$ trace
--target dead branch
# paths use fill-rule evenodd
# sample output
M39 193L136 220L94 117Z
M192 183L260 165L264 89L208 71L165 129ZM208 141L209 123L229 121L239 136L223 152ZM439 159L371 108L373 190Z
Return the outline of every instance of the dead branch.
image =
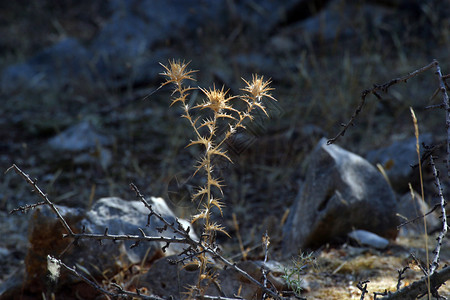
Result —
M146 242L150 241L159 242L165 242L167 246L161 247L164 249L171 243L180 243L189 245L188 249L184 250L183 253L193 253L194 256L206 252L223 262L226 266L231 268L245 277L251 282L260 288L265 293L269 295L274 299L283 299L277 292L270 289L265 286L246 272L219 254L217 250L210 245L206 246L201 241L197 241L191 238L189 234L190 228L185 229L178 220L174 223L170 223L166 220L158 213L154 211L152 207L134 184L130 186L136 193L139 198L150 211L148 218L150 220L151 216L155 216L164 223L164 227L160 228L161 232L170 229L175 233L181 235L181 238L173 237L157 237L147 236L144 231L140 229L141 236L128 234L120 235L109 234L107 227L103 234L74 233L53 202L50 201L47 196L39 187L36 180L32 180L29 175L24 172L14 164L5 172L13 169L31 185L36 193L45 201L44 205L49 205L68 233L62 236L72 238L76 241L81 239L110 240L134 241L136 243L132 247L137 245L141 242ZM123 294L136 297L143 299L162 299L149 296L125 291L119 289L119 293L115 294L110 292L90 281L73 268L71 268L58 260L58 264L71 273L84 281L99 291L115 298L119 297ZM211 296L207 299L226 299Z
M427 65L408 74L408 75L390 80L390 81L380 85L375 84L371 89L367 89L362 92L360 102L358 106L347 123L341 125L343 128L341 130L336 136L328 140L327 143L329 145L334 143L342 136L344 136L348 128L352 126L357 117L362 110L364 106L366 101L366 97L371 94L375 95L379 99L381 99L380 95L376 92L381 91L387 93L389 88L393 85L397 84L402 82L405 83L410 79L425 71L430 69L434 66L438 66L438 62L435 60Z
M427 287L428 281L428 277L424 277L419 280L414 282L398 291L394 293L391 293L384 297L380 300L393 300L412 299L416 299L420 295L426 294L428 290ZM450 267L448 266L443 269L439 271L435 272L429 277L431 285L431 290L437 291L441 285L450 279Z
M440 251L443 240L446 236L448 227L447 222L446 212L445 205L446 207L446 202L443 195L443 191L442 187L440 183L439 176L434 163L433 157L431 154L430 159L430 163L431 165L436 187L438 191L438 195L440 200L442 229L439 234L437 238L437 242L435 250L433 252L435 255L430 267L429 274L432 275L439 266L439 259Z
M61 215L56 207L48 198L46 194L42 192L42 191L37 185L36 180L32 180L29 175L25 173L19 168L14 164L5 171L7 172L12 169L18 174L22 176L33 188L36 193L43 199L46 204L50 206L50 207L57 216L60 221L70 236L74 236L74 233L63 217Z

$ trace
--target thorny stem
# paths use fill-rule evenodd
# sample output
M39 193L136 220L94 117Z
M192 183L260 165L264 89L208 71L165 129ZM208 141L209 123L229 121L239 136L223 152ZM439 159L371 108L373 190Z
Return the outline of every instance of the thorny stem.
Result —
M450 109L449 98L446 87L444 79L442 74L441 69L437 60L434 60L433 63L435 65L436 69L436 75L438 75L439 81L440 90L442 93L443 104L445 108L446 114L446 120L447 140L447 158L446 162L447 174L448 178L450 178Z
M444 239L447 233L448 228L447 221L446 212L445 205L446 207L446 202L443 195L443 190L441 186L437 171L434 162L432 154L430 157L430 162L434 178L435 178L435 184L438 191L438 195L440 200L441 213L442 223L442 229L439 234L437 238L437 244L435 250L432 252L436 255L433 260L429 269L429 275L432 275L439 266L439 259L441 246Z
M62 266L66 271L79 278L92 287L97 290L113 298L117 298L117 296L122 295L126 296L127 298L134 297L143 299L148 300L162 300L164 299L156 296L150 296L141 294L138 289L136 293L127 291L125 290L117 284L113 283L112 285L118 290L117 294L109 291L103 288L87 278L83 275L77 271L75 267L71 268L59 260L52 258L52 259L57 261L58 265Z
M208 246L204 245L200 242L195 241L191 239L187 231L177 230L177 232L181 234L185 239L189 240L189 244L191 245L193 244L203 250L201 252L207 252L213 256L213 257L218 259L228 267L233 269L245 277L250 281L259 287L265 292L271 295L275 299L284 299L272 290L266 287L246 272L240 268L235 264L231 262L219 254L218 254L216 250L211 248ZM143 195L139 191L137 187L132 183L132 188L143 202L148 204ZM176 230L173 226L166 222L171 229Z
M265 234L262 239L262 244L264 251L265 254L264 259L264 263L262 267L263 283L264 286L267 286L268 279L267 278L267 273L268 273L266 268L265 265L267 263L268 257L268 248L270 243L269 238L267 231L266 230ZM266 294L265 292L262 296L262 300L266 298Z
M428 277L430 282L431 282L432 290L436 292L436 294L440 286L450 279L450 265L440 270L429 276L426 276L419 280L414 282L407 286L394 293L389 293L384 297L380 300L394 300L415 299L420 296L427 293Z
M139 198L150 211L150 216L154 215L159 219L169 228L175 233L181 234L182 238L148 237L141 230L142 236L122 235L109 235L106 230L104 234L75 234L59 211L38 186L36 182L32 180L29 176L14 164L5 172L13 169L26 180L51 208L65 228L68 232L68 236L76 239L119 240L132 240L137 242L144 241L160 241L170 243L184 243L189 245L194 249L203 249L197 253L207 252L224 263L227 266L238 272L264 291L269 294L275 299L284 299L277 293L263 285L246 272L225 258L218 254L216 250L204 245L200 242L192 239L189 234L189 228L185 229L177 221L178 227L175 224L167 222L162 216L154 211L152 207L134 184L131 184L131 187L136 193ZM60 265L74 275L80 278L98 290L110 296L117 297L118 295L107 291L94 283L90 281L77 271L60 262ZM139 297L143 299L161 299L156 297L130 293L135 297ZM220 299L216 297L209 297L203 296L207 299ZM125 290L120 293L128 293Z
M364 298L366 294L367 293L368 293L367 287L367 283L371 281L368 280L364 280L366 281L362 281L358 282L357 287L362 292L361 295L360 300L364 300Z
M390 81L380 85L375 84L373 88L362 91L360 103L356 109L348 122L342 125L343 128L341 130L336 136L328 140L327 143L329 145L334 143L342 136L344 136L347 130L351 125L352 127L354 122L361 111L365 104L366 98L369 94L374 94L378 99L382 98L376 92L381 91L386 93L391 86L402 82L406 83L410 79L425 71L430 69L434 66L437 65L437 61L434 61L429 64L423 67L408 74L408 75L390 80ZM449 135L450 138L450 132Z
M33 186L34 191L46 202L44 203L50 206L50 207L57 216L60 221L64 227L67 231L69 235L73 237L75 234L65 220L61 215L56 207L48 198L46 194L42 192L42 191L37 185L36 180L32 180L29 175L23 172L18 166L14 164L5 171L7 172L12 169L17 173L23 177L31 186Z

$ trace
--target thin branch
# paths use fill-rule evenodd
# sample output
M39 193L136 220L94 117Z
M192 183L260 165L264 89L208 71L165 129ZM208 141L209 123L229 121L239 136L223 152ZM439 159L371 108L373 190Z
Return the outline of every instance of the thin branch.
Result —
M366 101L366 97L371 94L375 95L379 99L381 98L377 92L380 91L387 93L389 88L393 85L403 82L406 83L410 79L425 71L430 69L434 66L438 66L438 62L435 60L427 65L423 67L412 72L405 76L393 79L386 83L379 85L375 84L373 88L369 89L363 91L361 95L361 99L359 104L348 122L342 125L343 128L341 130L336 136L328 140L327 143L329 145L335 143L340 137L344 135L349 127L352 126L357 117L362 110L364 106Z
M173 223L166 222L168 221L160 214L154 211L152 205L148 203L148 202L138 189L135 184L131 183L130 186L132 189L136 194L142 203L148 208L150 212L149 219L152 215L158 218L162 223L163 221L164 226L172 229L174 233L176 233L184 237L186 245L187 244L196 247L200 245L199 241L193 240L189 234L190 228L189 226L186 230L181 224L178 220L176 220L177 226L176 225L175 227Z
M414 253L411 252L410 254L412 258L413 258L417 265L421 270L424 275L427 276L428 276L428 272L426 268L425 268L420 260L416 257Z
M367 287L367 283L371 282L368 280L364 280L366 281L359 281L357 285L357 287L360 291L361 289L362 294L361 295L360 300L364 300L365 296L368 292Z
M31 204L27 204L23 206L20 206L10 211L9 214L13 214L20 211L20 212L25 213L29 210L34 209L39 206L45 205L48 203L44 202L37 202L39 203Z
M420 219L422 219L431 214L440 206L440 204L436 204L426 213L408 220L402 223L397 226L397 229L399 229L404 226L411 223L416 221Z
M198 295L197 298L199 299L216 300L241 300L244 298L237 298L239 297L234 298L230 298L221 296L215 296L203 295Z
M262 239L262 245L264 249L265 256L264 257L264 263L261 268L263 279L263 285L266 286L267 286L268 281L267 276L268 271L265 266L266 262L267 264L268 254L268 248L270 243L269 238L267 231L266 230L265 234ZM266 293L263 293L262 295L262 299L264 300L266 297Z
M189 244L189 240L185 238L167 237L161 237L163 236L158 237L143 235L140 236L136 235L131 235L127 234L117 235L107 233L105 234L96 234L81 233L77 234L69 235L64 235L64 237L70 236L76 239L83 239L104 240L123 241L146 242L155 242L176 243Z
M426 276L421 279L412 283L409 285L394 293L391 293L384 297L380 300L393 300L412 299L416 299L419 295L426 294L427 292L428 276ZM448 266L443 269L439 271L435 272L429 277L432 289L436 292L440 286L450 279L450 266Z
M397 291L399 290L401 286L401 281L406 278L403 276L407 269L408 271L409 267L407 266L402 269L403 270L398 270L398 279L396 289L397 287Z
M79 278L95 289L103 293L112 297L113 297L117 296L115 294L111 292L106 290L94 282L90 280L82 274L78 272L75 268L76 267L72 268L68 266L59 260L52 257L50 257L51 259L70 273L75 276Z
M14 164L5 172L13 169L26 180L29 184L33 186L34 191L40 196L56 215L68 233L62 237L70 237L76 240L81 239L108 240L130 240L138 243L142 241L152 241L165 242L167 245L163 249L171 243L180 243L192 246L182 252L184 253L191 252L202 253L207 252L224 263L224 264L238 272L260 288L265 292L269 294L275 299L284 299L273 291L264 286L250 275L217 253L216 249L202 245L199 241L192 239L189 234L190 228L186 229L177 220L176 224L167 222L161 215L155 212L150 204L146 200L133 183L131 186L145 206L150 210L149 218L153 215L163 222L165 226L159 230L163 231L170 227L176 233L180 234L183 238L152 237L147 235L140 229L141 236L133 235L112 235L108 233L108 229L106 227L104 234L87 234L85 233L75 234L62 216L57 208L48 198L37 185L36 180L32 180L29 175L24 172ZM110 293L89 280L73 269L60 262L63 267L73 274L79 277L98 290L111 296L116 297L117 295ZM155 298L147 298L150 299L157 299Z
M204 249L209 253L215 258L219 259L221 261L228 267L229 267L238 272L245 277L254 284L261 288L263 292L265 292L269 294L275 299L283 299L278 293L273 291L274 290L269 289L263 285L258 281L246 272L237 266L236 264L232 263L217 253L216 251L209 248Z
M208 253L212 255L213 257L218 259L226 265L239 273L245 277L251 282L257 286L262 289L262 291L267 293L275 299L283 299L279 294L268 288L261 283L239 267L222 256L214 249L190 238L187 230L181 230L179 227L178 229L171 224L166 221L162 216L160 216L161 220L169 227L176 230L181 235L190 242L188 244L199 250L191 250L198 252L203 251ZM147 202L145 198L140 192L138 188L133 184L131 184L131 188L133 189L144 204L148 207L151 212L153 212L151 205ZM159 214L154 214L157 216Z
M126 299L133 299L138 298L148 300L163 300L165 299L154 295L148 296L150 295L145 295L140 293L139 289L136 289L136 292L132 292L124 290L121 286L115 283L111 283L111 285L117 289L118 291L115 297L126 297Z
M53 203L48 198L46 194L42 192L42 191L37 185L36 180L32 180L29 175L24 172L18 167L14 164L5 171L7 172L12 169L18 174L22 176L33 188L36 193L43 199L46 204L50 206L50 207L57 216L60 221L68 233L69 236L74 236L74 233L70 227L62 216L59 211Z
M98 285L94 282L90 280L82 274L77 271L75 267L71 268L59 260L52 258L55 261L66 270L73 275L79 278L92 287L97 290L108 296L115 298L126 296L127 298L131 297L143 299L148 300L162 300L164 299L156 296L143 295L139 292L135 293L133 292L125 291L123 288L116 284L111 284L118 289L118 293L114 293L107 290Z
M429 274L432 275L439 266L439 257L442 243L447 233L447 226L448 228L447 221L446 212L445 205L446 207L446 202L443 195L443 190L439 178L439 176L434 163L433 156L430 156L430 163L435 181L436 187L437 188L440 201L441 213L442 225L442 229L437 238L437 242L435 250L433 252L435 256L431 264Z
M437 60L434 60L433 62L436 68L436 74L438 77L440 90L442 94L442 103L444 104L446 113L446 119L447 139L447 161L446 159L447 175L449 179L450 177L450 109L449 98L444 78L442 74L441 69Z

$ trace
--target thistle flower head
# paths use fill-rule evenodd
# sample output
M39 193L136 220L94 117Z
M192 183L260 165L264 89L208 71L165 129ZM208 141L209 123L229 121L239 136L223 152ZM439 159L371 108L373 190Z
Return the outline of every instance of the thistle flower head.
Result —
M224 86L220 90L214 87L208 90L200 88L202 92L206 95L206 100L203 104L196 106L202 108L200 109L208 108L212 110L216 113L220 113L226 110L230 110L235 111L235 109L227 102L236 97L231 97L226 95L228 91L224 91Z
M165 70L166 71L160 74L168 78L166 80L162 85L165 85L173 82L174 83L178 85L181 85L182 81L187 79L188 80L195 80L192 76L192 74L196 72L195 70L191 70L187 69L188 66L190 62L186 63L184 61L178 60L169 60L169 65L167 66L163 64L160 63L161 65Z
M270 88L271 80L264 81L264 77L254 74L252 76L252 80L253 81L249 82L244 79L243 80L246 84L247 86L241 90L249 93L248 97L257 101L260 101L262 97L266 97L271 98L271 99L276 101L276 100L269 92L274 88Z

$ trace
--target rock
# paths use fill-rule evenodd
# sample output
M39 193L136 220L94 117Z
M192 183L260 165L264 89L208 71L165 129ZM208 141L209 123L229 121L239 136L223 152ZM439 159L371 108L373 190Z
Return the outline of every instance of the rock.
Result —
M52 211L47 207L42 207L34 213L30 227L29 241L31 245L25 261L26 273L26 282L22 285L29 293L38 293L44 289L48 283L47 278L47 254L61 259L64 263L71 267L76 266L79 271L91 278L100 279L104 276L112 276L132 264L139 263L146 259L155 259L164 255L160 248L165 245L157 242L149 243L141 243L133 249L129 247L134 243L130 241L122 242L98 241L83 239L79 240L76 245L66 248L71 243L70 239L63 239L62 235L66 232ZM127 201L117 198L102 198L95 203L90 211L85 214L82 210L58 206L59 211L74 231L79 232L84 228L86 233L92 233L103 234L107 227L110 234L121 234L140 235L139 227L149 236L178 236L169 230L160 234L156 228L162 227L163 223L151 217L150 226L146 227L149 210L139 201ZM175 217L162 198L151 197L146 201L170 223L175 222ZM58 280L59 287L76 283L78 279L68 275L67 272L61 272L61 276ZM185 245L177 244L171 244L165 252L169 255L180 252ZM183 227L190 226L187 221L179 220ZM191 230L190 237L197 238Z
M260 289L241 274L230 268L228 268L219 272L219 279L222 293L230 298L237 294L240 289L240 296L244 299L261 299L262 295ZM283 271L283 267L278 263L274 261L269 261L265 263L262 261L243 261L235 264L241 269L254 278L258 280L262 278L261 269L263 265L268 271L267 279L275 286L278 291L282 291L285 286L284 281L279 277Z
M49 145L55 150L67 152L74 152L87 151L92 150L99 146L108 146L112 144L114 140L113 138L104 135L98 132L98 131L89 121L84 121L68 128L59 134L49 140Z
M415 236L420 235L425 233L423 218L416 218L422 216L429 212L431 209L428 204L424 202L419 194L415 192L412 195L409 191L401 197L398 202L398 214L400 218L399 222L402 223L411 220L416 219L416 220L401 227L399 231L399 236ZM429 234L442 226L441 223L434 213L432 213L426 216L427 226L427 230Z
M385 249L389 245L389 241L388 240L377 235L371 232L364 230L354 230L348 234L349 237L360 246L366 246L381 250Z
M169 230L161 233L156 229L165 225L153 216L148 227L146 227L149 210L139 201L126 201L119 198L103 198L97 201L81 223L85 228L87 233L104 233L107 227L110 234L123 234L140 235L139 227L149 236L160 236L173 237L178 235ZM110 241L103 241L104 246L99 246L97 242L85 240L81 242L84 244L83 256L78 260L80 264L87 266L94 263L100 270L115 269L124 265L141 262L146 257L151 258L155 255L161 255L160 250L165 244L157 242L149 243L142 243L138 246L130 249L134 242L128 241L115 245ZM162 198L150 197L147 201L151 204L155 211L162 215L168 223L174 223L176 218L165 202ZM166 255L177 254L183 250L186 246L182 244L171 244L166 251ZM182 220L178 221L186 228L190 226L189 222ZM195 234L191 229L190 234L192 238L197 239ZM124 244L123 248L118 246Z
M387 238L395 238L397 234L396 200L393 191L380 173L368 162L361 157L345 150L335 145L326 145L326 139L321 139L309 158L309 165L306 174L306 179L291 210L287 221L283 229L283 246L286 254L296 253L299 249L314 248L328 242L336 242L343 241L348 233L356 229L362 229L370 231Z
M25 275L24 268L19 268L16 272L12 274L3 282L1 282L0 287L0 299L16 299L16 298L19 293L22 297L23 295L23 286ZM25 297L22 298L25 299Z
M151 294L157 295L163 297L173 297L173 299L181 299L185 298L185 293L188 287L192 285L196 285L198 278L198 269L191 270L180 265L173 264L172 261L180 259L177 255L172 257L165 257L156 261L147 272L134 278L132 284L137 288L147 288ZM223 269L218 266L211 264L211 271L217 275L217 281L220 286L220 292L215 284L211 284L206 290L206 294L212 296L219 296L232 298L240 291L239 296L245 299L256 299L255 295L261 295L258 287L252 283L241 274L230 268ZM263 264L268 271L268 278L275 286L279 291L284 287L284 281L276 275L281 275L283 270L281 264L274 262L270 262L264 263L260 261L243 261L235 264L240 268L256 279L262 278L261 267Z
M402 141L396 141L390 145L390 146L367 152L366 159L374 165L381 164L386 172L393 188L400 192L406 192L408 189L408 182L416 182L418 177L413 179L413 175L416 174L411 166L417 164L416 140L415 136ZM432 142L432 138L431 134L424 134L420 136L420 143L431 144ZM422 145L420 145L422 152L423 148Z
M182 299L190 285L195 285L198 278L198 269L192 270L172 263L172 261L180 259L178 256L167 257L161 258L155 261L147 272L134 278L132 284L137 288L147 288L151 294L167 297L172 296L176 299Z
M47 255L51 255L54 257L59 257L71 242L69 239L64 239L63 234L67 233L62 225L48 206L41 206L34 211L29 226L29 241L30 245L25 260L26 279L22 287L30 293L39 293L45 289L47 285ZM68 224L72 228L76 228L83 216L82 210L62 206L58 206L59 211ZM63 274L59 281L64 282L68 278L67 274ZM74 261L70 262L64 259L62 260L70 265L75 265ZM84 255L76 250L77 254Z
M86 82L92 82L93 77L89 67L89 63L92 55L74 38L67 38L43 50L24 63L9 66L1 73L1 87L3 92L9 94L23 90L44 91L52 90L56 92L67 86L75 86L84 87Z
M99 31L86 46L74 38L67 38L45 49L23 63L11 65L4 70L1 75L0 85L4 93L11 94L16 92L29 91L58 92L69 87L79 89L89 92L101 90L106 87L111 88L129 87L130 83L143 82L147 83L159 77L161 70L158 61L166 62L169 58L181 56L167 50L166 44L169 40L184 42L195 39L198 32L202 27L209 26L211 19L216 22L221 20L220 15L225 5L225 1L204 1L200 3L193 0L173 0L129 1L117 0L109 2L109 8L111 16Z
M112 161L112 153L107 147L114 143L115 139L113 137L102 134L89 121L82 121L81 123L71 126L59 134L51 138L48 143L52 151L49 151L50 155L46 156L46 161L56 161L60 162L65 160L70 161L76 165L94 165L98 164L105 170L109 167ZM58 155L54 155L56 151Z

